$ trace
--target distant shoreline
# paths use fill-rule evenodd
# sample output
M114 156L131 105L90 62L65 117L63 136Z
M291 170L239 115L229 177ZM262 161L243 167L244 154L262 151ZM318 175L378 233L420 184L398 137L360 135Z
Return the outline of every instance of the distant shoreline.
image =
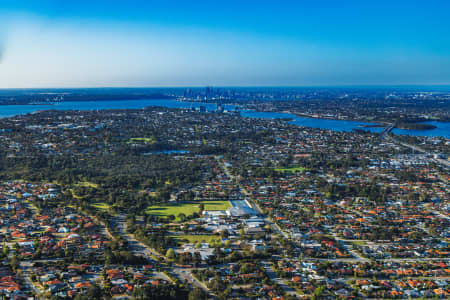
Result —
M152 94L150 95L129 95L125 96L121 95L96 95L92 96L77 95L75 96L73 95L66 97L62 100L58 100L58 99L39 101L39 99L22 100L15 100L11 101L7 100L0 100L0 106L17 105L54 105L58 103L71 102L75 102L112 101L122 101L151 100L176 100L176 98L174 97L161 94Z
M432 130L437 128L438 127L431 124L421 123L400 123L395 125L395 128L406 130Z
M298 117L301 117L315 119L333 120L340 121L344 121L361 122L370 123L372 124L363 125L360 127L385 127L385 125L381 124L378 122L371 120L349 119L341 119L333 117L315 115L303 113L294 113L287 111L282 111L282 113L286 113L293 114Z
M317 114L313 114L294 112L284 110L277 112L293 115L302 118L307 118L319 120L347 121L350 122L363 122L368 124L360 124L358 127L362 129L367 128L383 128L394 124L393 129L409 130L428 131L438 128L437 126L421 122L402 122L390 123L382 121L367 120L361 119L350 119L338 118L331 116L326 116ZM81 99L65 99L61 101L45 102L11 103L0 103L0 107L11 106L48 106L50 110L51 107L59 104L75 102L85 102L126 101L137 101L168 100L176 102L184 102L186 101L181 101L174 97L166 96L162 98L156 97L160 95L155 95L147 97L138 96L132 97L109 97L105 95L99 97L86 97L80 96ZM277 118L286 122L294 121L293 117L286 116ZM43 108L33 112L35 113L47 110L48 109ZM440 122L447 122L445 121L434 120ZM267 111L270 113L274 113L274 111ZM202 104L202 102L198 102L198 104ZM208 103L211 104L218 104L216 103ZM258 111L261 112L266 112L264 111Z
M370 120L358 119L342 119L324 116L320 116L316 115L301 113L295 113L287 111L281 111L281 113L293 114L299 117L303 117L307 118L318 119L332 120L341 121L349 121L360 122L373 123L371 124L362 125L359 127L370 128L385 127L389 124L383 124L383 121ZM450 122L446 120L426 120L428 121L412 122L396 123L394 128L405 130L431 130L439 128L431 124L427 124L424 122L430 122L434 121L439 122Z

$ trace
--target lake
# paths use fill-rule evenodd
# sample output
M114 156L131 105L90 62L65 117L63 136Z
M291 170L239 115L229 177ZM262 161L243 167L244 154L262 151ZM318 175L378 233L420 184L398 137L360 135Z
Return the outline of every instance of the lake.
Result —
M128 100L106 101L72 101L55 103L54 105L4 105L0 106L0 117L8 117L30 113L42 110L94 110L117 109L140 109L151 106L173 108L198 108L203 105L207 111L216 111L217 105L212 103L184 102L173 100L163 99L161 100ZM258 112L247 110L241 110L242 117L271 119L282 118L289 118L293 119L289 123L301 126L325 129L337 131L350 131L354 129L361 129L373 132L381 132L384 128L376 127L365 127L365 125L370 125L374 123L354 121L338 120L322 119L299 117L293 114L286 113L266 112ZM405 134L419 136L442 136L450 139L450 123L446 122L426 122L437 127L436 129L428 130L410 130L394 129L392 133L399 134ZM225 110L234 110L236 106L230 105L224 105Z

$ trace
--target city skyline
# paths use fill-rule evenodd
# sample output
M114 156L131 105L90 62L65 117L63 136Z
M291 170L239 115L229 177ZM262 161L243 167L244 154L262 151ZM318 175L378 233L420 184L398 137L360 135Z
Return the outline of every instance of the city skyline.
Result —
M289 1L276 5L268 1L248 1L244 4L234 1L224 3L169 1L162 3L151 1L135 1L131 3L109 4L105 1L98 1L94 4L84 1L7 1L0 4L0 14L3 25L0 31L0 88L147 87L204 86L315 86L371 85L450 85L450 6L443 1L397 1L393 4L386 1L370 4L348 1L341 3L323 1L317 4Z

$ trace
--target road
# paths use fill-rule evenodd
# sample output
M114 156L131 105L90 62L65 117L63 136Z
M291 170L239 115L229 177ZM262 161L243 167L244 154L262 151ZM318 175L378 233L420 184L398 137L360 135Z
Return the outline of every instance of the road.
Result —
M284 280L278 277L276 273L272 270L270 262L263 260L262 259L261 264L265 270L266 273L270 279L278 284L283 289L285 293L291 295L298 296L297 292L292 288L286 284Z
M363 257L358 253L352 249L348 246L346 250L351 253L353 257L355 257L357 261L361 262L365 262L369 261L369 260ZM344 242L345 244L346 242L346 240L342 239L339 237L333 232L331 232L331 233L335 240Z
M432 258L392 258L378 259L374 259L374 260L382 262L422 262L439 261L443 261L450 262L450 258L439 258L436 257ZM330 261L331 262L343 262L356 263L361 262L361 260L356 258L344 258L340 259L328 258L303 258L303 260L308 261L315 262L313 261L324 262Z
M260 215L264 217L264 221L271 226L271 228L281 236L282 236L287 239L291 238L290 237L286 232L282 231L282 229L276 223L272 222L266 214L264 214L261 208L249 198L248 200L252 205L255 210L257 210ZM230 172L228 167L226 166L217 158L217 159L219 163L222 167L225 173L231 180L231 181L235 182L235 176ZM243 194L249 197L250 193L239 183L237 183L239 187L239 188Z
M437 163L447 168L450 168L450 161L442 159L436 158L434 158L434 153L427 152L427 151L417 146L408 144L401 142L398 141L392 138L391 139L392 141L403 146L411 149L417 152L419 152L424 154L427 156L432 156L427 158L429 159L429 160Z
M164 259L164 257L156 251L143 243L135 239L133 235L127 232L126 227L126 223L125 218L127 217L123 214L119 214L115 223L120 234L127 240L129 248L135 255L142 256L146 258L151 262L156 263L155 258L160 259L160 258Z
M279 226L279 225L271 221L269 217L265 214L263 212L259 205L253 202L250 198L250 194L240 183L236 183L243 194L247 196L249 201L255 210L257 210L259 214L263 217L265 223L269 224L273 231L278 233L278 234L286 239L290 238L289 234L283 231ZM269 262L265 261L260 261L270 279L278 284L283 290L286 294L298 296L295 290L285 284L283 279L279 278L276 274L272 269ZM217 158L218 161L225 173L231 180L232 182L236 182L234 174L233 176L226 165L224 164Z
M445 215L441 212L437 210L430 208L429 205L424 205L424 206L429 212L433 213L446 220L449 220L450 218L449 216Z
M260 215L262 215L265 222L265 223L269 224L273 231L274 231L278 234L286 239L290 239L291 237L288 233L283 231L280 226L276 223L271 221L269 217L265 214L263 212L259 205L250 200L248 201L252 204L253 208L257 210Z
M25 284L25 287L28 288L33 291L33 292L36 296L40 294L42 291L39 290L30 279L32 266L33 265L33 261L21 261L20 264L20 268L22 272L22 276L24 280Z
M450 168L450 161L433 157L435 153L431 153L415 145L412 145L398 141L394 137L387 135L394 127L394 125L393 124L389 124L389 126L380 134L381 138L391 142L405 147L424 154L431 157L427 157L428 160L439 164L447 168Z
M162 255L155 250L141 242L135 239L133 235L127 232L126 227L125 214L119 214L115 223L121 235L127 240L129 248L133 253L133 254L147 258L150 262L156 263L155 258L162 261L166 260L166 257ZM186 281L193 286L199 287L207 293L211 295L211 291L206 287L206 285L197 280L192 274L190 268L174 267L165 269L174 276L178 278L182 281ZM173 282L170 278L163 273L159 273L165 276L166 280Z
M349 262L366 262L370 260L363 257L356 252L350 249L348 249L350 253L355 257L353 258L331 259L323 259L305 258L305 260L312 261L326 261ZM249 201L254 207L264 218L265 222L271 226L273 230L286 239L290 238L289 234L283 231L277 224L273 222L264 214L259 206L255 203L249 200ZM380 259L380 261L394 262L417 261L421 261L423 262L437 260L446 260L450 261L450 259L434 258L393 258L389 259ZM218 159L226 175L233 181L235 181L235 176L233 176L228 168ZM422 149L415 146L404 144L394 140L391 140L391 142L398 143L406 147L411 147L415 150L424 153L429 154ZM247 191L239 184L239 186L243 194L247 196L251 194ZM341 240L345 242L349 241L340 238L333 234L334 238L337 240ZM446 218L448 217L439 212L433 211L442 217ZM385 133L389 132L389 130L385 130ZM445 163L450 166L450 163L446 162ZM358 215L361 213L354 211ZM384 138L388 135L383 134ZM434 161L436 159L431 159Z
M185 280L193 286L197 287L201 289L209 294L211 294L210 290L204 283L200 281L191 274L192 269L185 268L179 267L173 267L172 269L175 274L176 274L179 279Z

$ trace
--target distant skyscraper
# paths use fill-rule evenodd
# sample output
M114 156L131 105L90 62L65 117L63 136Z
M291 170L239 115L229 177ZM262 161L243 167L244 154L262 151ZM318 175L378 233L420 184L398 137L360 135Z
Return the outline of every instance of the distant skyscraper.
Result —
M207 88L206 86L205 93L205 97L208 98L208 99L213 97L214 93L214 91L213 87L208 86Z

